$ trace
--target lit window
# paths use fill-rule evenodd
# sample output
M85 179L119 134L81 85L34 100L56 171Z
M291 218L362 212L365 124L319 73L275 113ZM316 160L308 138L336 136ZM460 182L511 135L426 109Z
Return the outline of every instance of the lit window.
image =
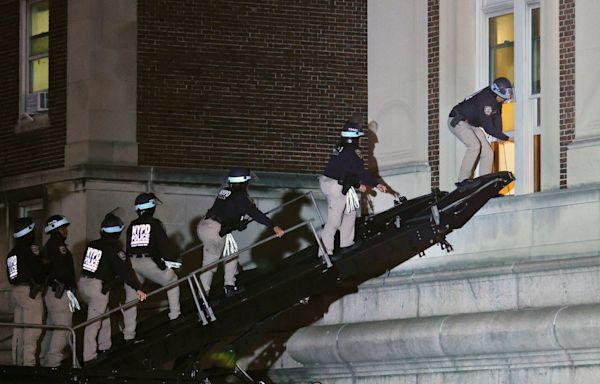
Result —
M540 152L542 135L540 125L541 115L540 111L541 75L540 44L541 40L540 29L540 9L538 4L534 6L518 5L526 7L525 25L515 25L514 13L509 13L498 16L489 17L488 22L488 71L490 84L495 78L504 77L509 79L515 88L517 96L516 102L503 104L502 110L503 132L510 136L515 136L515 127L532 140L526 141L526 145L522 146L517 157L515 152L517 148L514 143L506 142L501 144L496 141L492 143L495 154L494 171L506 170L516 173L517 183L524 183L520 190L526 192L539 191L541 183L540 176L541 153ZM526 41L521 41L524 63L515 63L515 36L519 36ZM526 174L518 174L515 170L515 158L521 158L530 170L520 171ZM523 121L515 121L515 108L521 108L523 112ZM514 182L503 190L503 194L514 193ZM520 77L525 84L515 84L515 71L519 71ZM524 166L519 167L523 170Z
M45 113L48 109L49 67L49 0L22 0L21 11L21 31L22 36L21 40L22 64L21 74L22 83L21 87L22 91L22 103L21 111L29 113Z
M489 18L489 72L490 82L499 77L505 77L510 80L514 87L518 86L514 83L514 16L513 13ZM515 149L513 143L507 142L501 144L495 141L492 144L495 155L493 171L502 171L507 170L515 173ZM502 120L503 132L510 134L514 133L514 117L515 103L505 103L502 107ZM514 183L511 183L500 192L505 194L511 192L514 187Z

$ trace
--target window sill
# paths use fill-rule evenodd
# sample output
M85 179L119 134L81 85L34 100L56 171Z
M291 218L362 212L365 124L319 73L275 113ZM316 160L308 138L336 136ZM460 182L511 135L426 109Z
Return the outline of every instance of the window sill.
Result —
M15 127L15 133L18 134L51 127L50 126L50 119L48 114L30 114L22 113L19 118Z

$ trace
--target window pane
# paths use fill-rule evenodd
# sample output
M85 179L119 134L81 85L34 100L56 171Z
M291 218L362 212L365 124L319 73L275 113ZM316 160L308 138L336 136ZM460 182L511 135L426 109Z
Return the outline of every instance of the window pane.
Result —
M495 48L491 49L490 56L491 72L490 81L496 78L501 77L505 77L509 79L512 84L514 77L514 44L507 45L509 44Z
M34 56L43 54L47 54L49 49L49 38L48 34L44 34L31 39L30 48L30 56Z
M31 4L30 9L30 32L31 36L35 36L40 34L49 32L49 10L48 1L42 1Z
M501 77L505 77L509 79L514 87L514 14L508 14L489 19L489 69L490 83L496 78ZM515 147L513 143L508 142L502 143L496 142L492 145L495 154L494 167L494 171L508 170L515 173ZM503 131L514 131L514 117L515 103L510 103L502 105L502 115ZM511 183L499 192L502 194L510 194L514 189L514 183Z
M490 18L489 31L489 35L490 48L501 44L514 42L514 14L506 14L508 15L497 16L499 17Z
M30 62L31 83L31 92L37 92L48 89L48 85L49 61L48 57L38 59Z
M532 9L532 23L531 27L532 31L532 50L531 55L532 59L531 78L532 78L531 91L532 94L536 94L540 93L541 89L540 68L540 44L541 40L540 29L540 8Z

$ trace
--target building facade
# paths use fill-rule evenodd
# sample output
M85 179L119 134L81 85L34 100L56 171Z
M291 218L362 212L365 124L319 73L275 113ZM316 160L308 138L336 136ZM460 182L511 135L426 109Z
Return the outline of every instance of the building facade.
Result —
M378 122L378 143L373 154L381 172L399 188L410 186L425 194L431 186L452 189L465 148L447 129L447 116L454 105L500 76L508 77L516 87L516 102L503 108L504 132L514 137L516 143L492 143L496 155L494 168L513 170L517 181L504 192L509 196L491 200L466 226L447 237L455 251L448 254L436 247L390 272L363 285L358 292L334 302L321 320L292 334L273 374L276 382L382 383L594 383L599 373L600 306L598 292L600 236L599 173L593 169L600 155L596 88L599 74L594 63L600 49L594 38L600 5L592 1L471 0L368 1L369 118Z
M508 77L516 87L516 102L504 107L503 126L516 143L493 143L496 170L513 170L517 179L502 198L492 200L471 222L448 238L456 250L449 255L435 248L327 306L320 321L297 330L293 323L287 331L265 339L255 353L245 357L244 364L253 369L269 369L273 382L374 383L594 383L600 372L600 229L600 175L595 166L600 159L599 72L595 65L600 48L595 38L600 5L591 0L448 0L214 1L0 0L3 15L0 65L1 203L0 248L6 253L11 245L11 223L17 216L32 215L40 225L50 214L65 214L71 222L69 243L79 259L86 241L95 238L104 213L122 206L125 220L133 219L133 200L139 192L154 191L165 204L157 210L178 253L196 244L195 225L209 207L228 167L245 164L257 171L259 178L252 191L259 207L267 211L291 195L318 189L316 179L344 121L354 114L372 123L365 149L370 165L393 190L412 198L433 188L452 190L465 147L446 128L450 108L500 75ZM376 195L365 201L369 209L378 212L392 205L392 196ZM239 242L249 244L261 237L260 228L250 228ZM315 213L305 205L287 214L300 220ZM201 255L192 253L182 261L197 266ZM257 264L250 253L242 261L249 266ZM0 288L8 289L2 269Z

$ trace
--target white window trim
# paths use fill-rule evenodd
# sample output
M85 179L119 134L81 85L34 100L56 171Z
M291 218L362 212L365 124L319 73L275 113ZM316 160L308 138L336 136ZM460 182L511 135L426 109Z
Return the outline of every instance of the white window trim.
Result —
M515 194L524 194L534 192L533 134L540 131L534 126L536 110L535 103L539 95L530 96L531 72L531 33L529 28L531 19L531 9L540 6L540 0L499 0L492 2L488 0L478 0L477 5L477 12L476 27L478 32L477 50L476 55L478 59L477 82L480 88L488 86L492 80L489 76L489 19L509 13L514 13L514 69L515 83L519 85L514 89L517 102L515 106L515 176L517 180L515 184Z
M50 123L48 116L48 111L30 112L27 111L27 99L30 87L30 67L29 44L30 46L29 31L30 27L29 22L29 8L31 5L45 0L20 0L20 30L19 53L19 80L20 86L19 93L19 116L14 132L19 133L37 129L49 127ZM39 55L39 57L45 57L50 55Z

